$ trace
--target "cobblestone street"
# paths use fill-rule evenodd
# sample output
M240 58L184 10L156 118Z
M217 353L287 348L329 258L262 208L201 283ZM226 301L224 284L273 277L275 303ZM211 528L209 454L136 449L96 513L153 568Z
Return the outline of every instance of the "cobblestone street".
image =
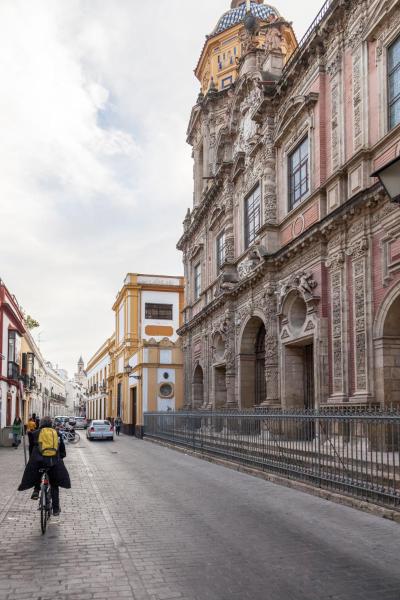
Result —
M59 519L52 518L46 536L41 535L36 502L30 501L30 492L15 493L23 468L22 450L0 449L0 596L1 600L79 600L121 598L140 600L377 600L398 600L400 596L400 572L398 566L398 550L400 546L400 527L394 523L291 490L142 441L121 437L113 443L88 442L84 438L77 447L69 447L67 461L73 485L70 491L61 490L62 513Z

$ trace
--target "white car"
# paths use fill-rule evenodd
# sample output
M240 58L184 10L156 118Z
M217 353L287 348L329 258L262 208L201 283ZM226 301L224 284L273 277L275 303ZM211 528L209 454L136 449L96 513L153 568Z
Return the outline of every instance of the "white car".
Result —
M77 416L78 417L74 417L75 423L75 429L86 429L88 423L85 417Z
M93 420L90 424L86 430L86 435L89 440L104 439L114 440L114 427L109 421L105 420Z

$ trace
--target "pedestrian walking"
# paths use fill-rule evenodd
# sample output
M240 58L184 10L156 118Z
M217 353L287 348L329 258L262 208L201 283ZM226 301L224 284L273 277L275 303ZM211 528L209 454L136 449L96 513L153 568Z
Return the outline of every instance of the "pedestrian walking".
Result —
M36 416L34 413L33 415L29 417L26 428L28 437L29 447L29 456L31 456L33 450L34 442L34 437L33 432L37 429L36 424Z
M12 446L16 448L20 445L23 431L23 426L22 421L20 417L15 417L14 422L12 428L13 438L13 442Z
M119 437L120 434L122 422L122 419L119 417L117 417L114 422L115 426L116 433Z

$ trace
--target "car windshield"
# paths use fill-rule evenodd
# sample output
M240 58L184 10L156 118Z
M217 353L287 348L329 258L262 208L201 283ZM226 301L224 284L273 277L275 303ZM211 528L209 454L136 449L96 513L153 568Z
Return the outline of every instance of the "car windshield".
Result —
M110 425L110 422L108 421L96 420L95 422L94 420L92 424L97 425Z

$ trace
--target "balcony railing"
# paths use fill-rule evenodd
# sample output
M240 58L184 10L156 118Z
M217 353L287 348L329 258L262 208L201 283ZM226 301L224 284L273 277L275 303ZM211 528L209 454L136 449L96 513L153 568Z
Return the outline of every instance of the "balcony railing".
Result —
M50 401L52 401L58 403L64 403L66 402L66 398L63 396L59 394L51 394L50 397Z
M36 377L27 375L28 374L23 374L22 376L23 380L24 388L28 390L28 391L37 388Z
M14 362L9 361L8 364L8 377L9 379L18 380L19 378L20 372L20 368L18 364Z
M319 25L328 13L333 9L335 4L335 0L326 0L326 1L310 26L299 42L298 46L289 59L286 64L284 68L284 72L288 71L290 67L308 43Z

